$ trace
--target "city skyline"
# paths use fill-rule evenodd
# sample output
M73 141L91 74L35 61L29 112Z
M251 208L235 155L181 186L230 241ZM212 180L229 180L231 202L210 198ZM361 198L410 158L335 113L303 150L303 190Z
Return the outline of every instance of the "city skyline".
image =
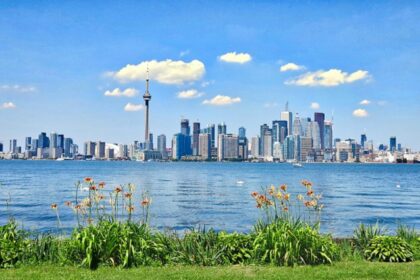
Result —
M200 120L202 125L226 122L233 132L245 126L248 136L259 134L259 125L279 119L285 103L289 101L290 111L312 117L314 112L325 112L325 119L330 119L334 111L334 134L342 138L357 138L365 132L376 144L388 144L390 136L397 135L398 142L420 151L416 117L420 111L416 73L420 68L417 48L420 26L415 16L420 9L418 4L408 2L354 5L348 4L329 4L315 1L291 6L284 3L253 3L246 8L224 2L223 7L209 3L206 9L193 2L166 5L162 3L147 7L135 2L106 7L99 6L93 12L90 4L78 2L57 5L48 1L41 5L8 3L0 3L1 23L0 38L7 43L0 48L4 58L0 63L0 140L6 145L10 139L23 139L29 135L35 136L41 131L58 131L71 136L80 147L89 139L104 140L111 143L130 143L134 140L143 141L145 116L141 94L144 90L145 70L149 67L153 100L150 110L150 131L156 136L164 133L169 138L178 131L179 119ZM303 26L294 17L303 13L311 24ZM126 15L121 23L113 13L115 7ZM311 32L305 30L308 38L300 37L305 28L309 28ZM136 18L137 12L143 16L139 23ZM311 10L314 4L324 9ZM178 15L170 15L173 10L178 10ZM380 25L382 31L379 35L376 30ZM24 32L30 26L33 33Z

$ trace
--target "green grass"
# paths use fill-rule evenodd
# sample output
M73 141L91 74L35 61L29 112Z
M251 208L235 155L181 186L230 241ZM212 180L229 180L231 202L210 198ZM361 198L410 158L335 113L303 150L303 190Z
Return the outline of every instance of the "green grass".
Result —
M420 279L420 261L409 263L385 263L361 261L344 261L328 265L285 267L261 266L217 266L213 267L183 266L146 267L127 269L121 269L106 267L101 267L93 271L85 269L68 266L63 267L50 265L28 266L12 269L0 269L0 279L52 279L56 280L61 279L98 279L102 280L111 279L285 279L289 280L298 279L388 279L396 280L401 279L407 280L410 279Z

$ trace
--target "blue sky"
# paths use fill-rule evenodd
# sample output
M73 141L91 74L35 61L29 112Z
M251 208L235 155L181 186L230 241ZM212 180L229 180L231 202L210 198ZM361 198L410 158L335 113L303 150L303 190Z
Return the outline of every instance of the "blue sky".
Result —
M290 110L302 116L313 116L314 111L324 111L328 119L334 114L334 137L358 139L363 131L376 144L389 142L389 137L393 135L405 146L420 150L418 117L420 112L419 84L420 64L420 1L284 1L280 3L267 1L163 1L154 3L122 1L123 3L84 1L1 1L0 6L0 141L6 143L11 138L18 138L21 145L25 136L36 136L41 131L56 131L72 137L80 144L87 140L104 140L108 142L130 143L134 140L143 140L144 128L144 112L141 107L146 65L149 66L151 82L151 130L156 135L163 133L170 137L179 130L179 119L183 117L203 124L225 122L229 132L237 132L238 127L246 126L248 137L257 134L260 125L278 118L287 100Z

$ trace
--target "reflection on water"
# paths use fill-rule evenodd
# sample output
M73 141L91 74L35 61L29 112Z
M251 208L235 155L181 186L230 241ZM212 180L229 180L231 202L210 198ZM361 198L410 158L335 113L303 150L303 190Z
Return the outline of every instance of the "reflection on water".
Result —
M75 221L72 211L64 207L64 201L74 199L74 183L88 176L93 177L98 181L106 181L110 188L118 184L135 183L137 187L136 202L140 201L141 188L148 190L153 199L151 210L153 225L159 228L171 228L180 230L199 225L232 231L249 231L260 215L249 193L271 184L288 184L292 193L296 194L303 191L299 183L303 178L313 182L315 190L322 193L325 206L322 218L322 230L331 232L336 236L350 236L358 223L374 223L378 220L384 223L392 230L398 222L420 227L420 165L307 164L302 168L294 168L288 164L242 163L144 163L134 162L18 161L0 161L1 203L0 222L4 223L8 217L5 200L9 191L12 199L10 210L14 217L26 227L44 230L55 229L56 225L55 215L50 208L50 203L57 202L60 206L60 213L63 224L69 229L74 225Z

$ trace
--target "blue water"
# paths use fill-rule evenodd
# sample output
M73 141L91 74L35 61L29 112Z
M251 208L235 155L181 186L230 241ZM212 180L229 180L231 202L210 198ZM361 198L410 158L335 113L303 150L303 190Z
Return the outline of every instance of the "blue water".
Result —
M307 164L302 168L294 168L288 164L256 163L163 163L76 161L0 161L0 223L6 222L10 214L25 227L43 231L56 229L55 213L50 208L51 203L58 203L63 227L69 230L76 222L73 212L65 206L63 202L74 199L74 183L88 176L93 177L96 181L107 181L107 188L111 189L118 184L135 183L137 187L135 198L137 205L140 200L142 190L148 190L153 200L151 207L151 224L159 229L168 228L181 230L200 225L231 231L250 232L254 223L261 215L249 193L261 190L261 186L287 184L294 193L305 190L300 186L301 179L308 179L314 183L314 189L323 195L322 231L331 233L335 236L350 236L359 223L374 223L378 220L392 231L401 223L420 228L420 165L356 164ZM11 197L11 204L8 212L5 202L9 192Z

